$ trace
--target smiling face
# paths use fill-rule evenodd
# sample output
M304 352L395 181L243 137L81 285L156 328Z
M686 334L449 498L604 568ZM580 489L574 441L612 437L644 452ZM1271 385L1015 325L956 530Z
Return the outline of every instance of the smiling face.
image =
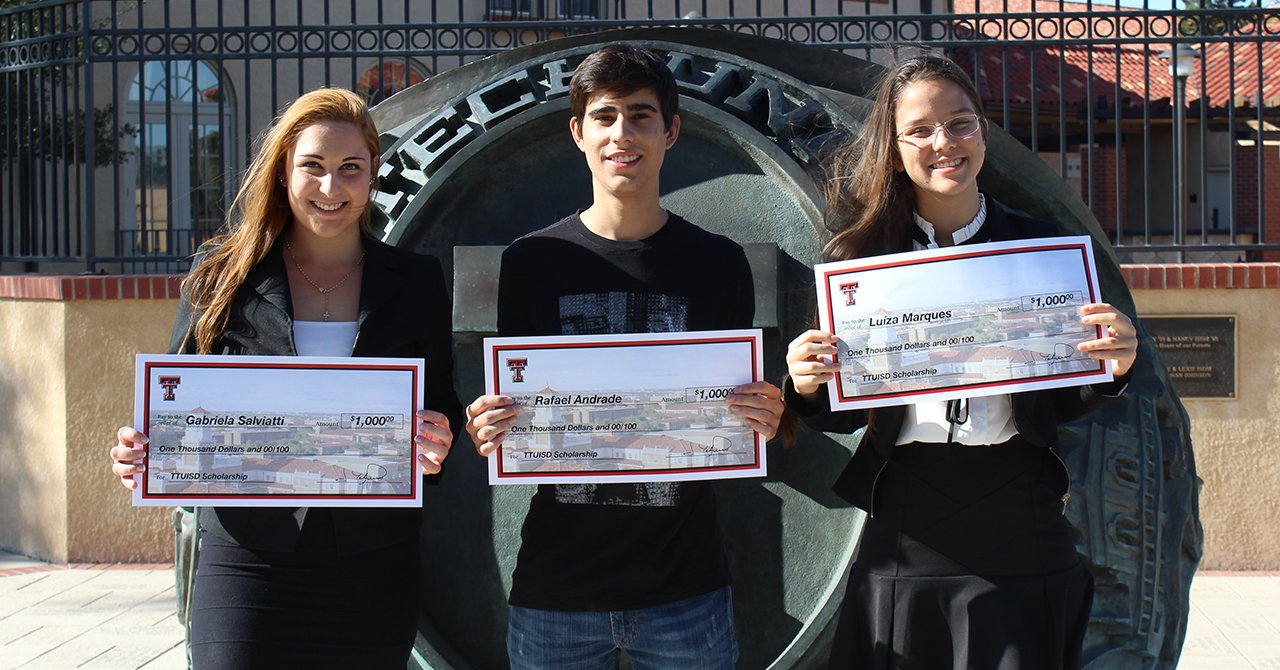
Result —
M597 202L606 197L625 200L633 198L657 198L659 190L659 173L666 150L673 145L678 135L680 123L678 115L674 117L670 128L665 128L657 96L653 89L644 88L623 97L607 92L589 95L582 121L570 118L570 128L575 142L583 152L593 176L593 189Z
M941 129L928 141L898 138L896 142L898 158L895 162L896 169L907 173L915 190L921 215L930 220L924 211L935 207L957 205L967 209L970 202L976 214L978 199L977 176L984 162L986 141L985 119L980 121L984 125L980 131L957 140ZM976 107L960 86L946 79L927 79L910 84L900 93L895 118L895 134L920 125L944 124L958 115L976 113Z
M338 238L348 235L359 235L359 220L369 205L372 175L376 165L357 126L346 122L321 121L302 130L287 157L283 179L287 185L289 203L296 225L294 234L310 233L323 238Z

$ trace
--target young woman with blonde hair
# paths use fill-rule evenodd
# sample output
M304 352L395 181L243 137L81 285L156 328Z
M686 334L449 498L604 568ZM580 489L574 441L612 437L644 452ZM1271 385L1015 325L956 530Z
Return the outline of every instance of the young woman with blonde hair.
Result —
M1082 307L1082 323L1102 326L1107 336L1079 346L1091 358L1114 360L1116 383L858 411L831 412L825 386L839 370L834 335L816 330L805 332L788 345L785 400L807 425L822 431L850 433L866 427L861 443L833 489L868 515L838 625L831 668L867 670L908 669L1055 670L1078 667L1092 599L1093 579L1076 552L1064 506L1071 479L1062 460L1054 454L1058 427L1122 392L1136 352L1135 328L1126 315L1100 302ZM976 178L984 162L988 125L977 90L958 65L940 56L924 55L903 59L885 75L863 134L840 151L831 165L827 220L832 237L823 254L830 261L953 245L1058 235L1056 225L1012 213L978 189Z
M234 204L228 232L202 247L184 286L169 352L193 354L415 357L426 361L425 408L418 413L417 457L425 474L439 473L460 422L461 408L452 385L451 309L439 260L391 247L370 236L371 195L376 186L379 146L378 133L362 99L349 91L322 88L298 98L268 129ZM203 533L191 618L191 649L195 668L405 668L418 627L420 509L312 508L200 508L199 521ZM113 471L127 488L134 489L148 439L133 428L121 427L112 453Z

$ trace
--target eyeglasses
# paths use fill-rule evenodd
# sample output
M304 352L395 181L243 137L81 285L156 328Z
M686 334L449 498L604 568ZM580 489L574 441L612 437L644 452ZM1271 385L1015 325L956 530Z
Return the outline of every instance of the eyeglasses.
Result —
M958 140L971 136L979 130L981 125L978 114L969 113L955 116L939 124L922 124L911 126L897 135L897 139L901 140L918 147L922 147L932 143L935 139L937 132L944 131L952 138Z

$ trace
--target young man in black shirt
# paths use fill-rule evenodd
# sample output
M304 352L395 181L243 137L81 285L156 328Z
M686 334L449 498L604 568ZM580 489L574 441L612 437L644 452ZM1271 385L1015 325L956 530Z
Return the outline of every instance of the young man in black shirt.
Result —
M498 301L498 332L504 336L661 332L749 328L753 323L754 301L750 268L741 247L725 237L706 232L659 206L659 173L665 153L679 135L676 82L665 64L651 52L627 45L609 45L592 54L577 68L570 84L572 135L593 173L592 207L514 242L503 254ZM624 648L638 669L731 669L737 656L727 564L717 521L714 492L709 482L655 482L640 484L541 485L533 498L522 530L522 543L513 577L508 645L512 668L615 668ZM467 428L482 456L500 445L520 408L507 396L483 396L467 407ZM745 422L768 439L775 435L783 409L778 388L765 381L739 386L727 401Z

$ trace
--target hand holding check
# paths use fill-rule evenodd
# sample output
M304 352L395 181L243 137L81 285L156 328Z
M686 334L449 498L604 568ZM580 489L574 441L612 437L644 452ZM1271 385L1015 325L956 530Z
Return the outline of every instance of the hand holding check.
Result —
M1136 358L1137 343L1136 328L1127 316L1108 303L1093 303L1080 307L1081 323L1085 325L1105 325L1107 337L1080 343L1076 348L1094 360L1114 360L1113 375L1119 378L1127 374ZM806 397L814 395L839 372L837 336L818 330L807 330L789 344L786 356L788 373L797 392Z

